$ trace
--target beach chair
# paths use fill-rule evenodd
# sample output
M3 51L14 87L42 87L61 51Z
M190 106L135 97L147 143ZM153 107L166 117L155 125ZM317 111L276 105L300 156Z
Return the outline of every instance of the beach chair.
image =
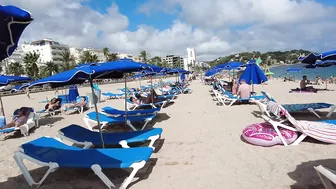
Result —
M154 146L155 141L159 139L161 135L163 130L160 128L153 128L146 130L141 131L123 132L115 132L117 133L104 132L102 133L105 145L109 146L114 145L119 145L123 148L130 148L129 144L132 143L150 141L148 147L153 148L154 150ZM57 137L63 141L64 140L72 142L74 144L83 146L83 148L90 148L93 146L102 146L102 144L99 132L92 131L80 126L74 124L61 129L59 129Z
M117 94L108 92L106 93L102 93L102 95L104 98L105 99L120 99L124 98L125 94Z
M65 105L63 105L64 109L63 107L63 111L66 115L68 111L69 112L74 111L79 113L83 113L85 109L89 108L88 104L90 103L89 100L88 96L78 96L76 100L76 103L79 103L81 100L81 98L85 97L86 101L85 99L86 103L82 106L74 107L70 108L66 108Z
M321 165L314 167L317 173L325 188L326 189L335 189L335 187L334 186L336 183L336 171L325 167ZM334 185L333 185L332 183L334 183Z
M127 105L127 109L129 110L133 110L149 107L155 108L159 108L162 109L168 102L168 100L161 101L153 103L147 104L139 104L141 105L136 104L131 101L129 100L131 99L126 99Z
M126 123L132 130L137 131L137 130L132 123L144 123L141 129L142 130L146 127L148 123L154 119L155 115L153 114L149 114L145 115L139 115L127 116ZM101 124L101 128L104 129L106 126L114 124L120 124L125 123L125 117L110 117L98 112L98 116ZM89 123L93 123L96 125L97 123L96 112L91 112L86 115L85 114L84 121L85 123L90 130L93 130L93 126Z
M31 187L38 187L43 183L50 173L54 172L59 168L90 168L104 183L109 188L116 187L108 177L102 172L102 168L115 168L122 169L131 168L133 169L129 176L124 181L119 188L125 189L131 182L138 170L144 167L146 163L149 159L153 152L153 149L148 147L130 148L126 148L92 149L94 148L87 149L83 149L72 146L69 146L53 138L47 137L42 137L21 145L14 155L15 160L25 179ZM27 160L39 165L49 167L49 168L41 180L35 181L22 161Z
M252 96L249 98L241 98L237 96L235 96L231 93L226 91L222 88L221 87L222 94L218 92L215 92L215 89L214 92L219 102L223 104L225 106L231 107L234 103L244 101L250 101L254 102L254 100L261 100L265 97L263 96Z
M269 101L267 105L267 109L274 115L278 117L270 117L265 114L261 114L262 118L273 126L284 145L286 146L288 145L281 134L278 127L280 127L291 130L297 132L302 133L298 139L290 145L298 145L302 141L308 136L317 140L328 143L336 144L336 125L332 124L330 120L322 121L308 121L302 120L298 121L290 115L286 109L279 104L272 101ZM293 125L293 127L283 124L287 121ZM285 116L286 119L281 119L281 116ZM336 120L332 120L335 121L336 123Z
M120 110L107 106L102 108L102 112L100 113L106 114L108 116L125 116L126 112L128 116L137 115L153 114L156 115L160 110L160 108L144 109L132 110L125 112L124 110Z
M3 133L8 133L16 131L20 131L23 136L28 136L29 134L29 130L36 126L38 127L38 120L36 120L36 117L33 109L31 108L29 108L29 110L30 112L26 123L18 127L13 127L5 129L0 130L0 134ZM18 109L14 111L14 117L13 115L14 119L17 114Z
M336 106L328 103L305 103L301 104L282 104L282 108L283 106L289 113L293 112L297 112L308 111L312 113L317 117L321 120L321 116L316 112L316 110L330 108L330 110L326 117L328 118L329 117L332 115L336 108ZM276 102L273 97L266 92L262 91L261 93L265 96L266 102L271 101ZM261 112L264 113L268 114L268 116L270 116L268 111L266 109L266 103L262 103L264 104L259 104L258 106Z

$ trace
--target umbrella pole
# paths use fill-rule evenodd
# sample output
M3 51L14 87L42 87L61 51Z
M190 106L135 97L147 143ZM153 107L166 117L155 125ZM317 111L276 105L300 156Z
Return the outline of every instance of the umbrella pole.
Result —
M150 76L151 80L151 87L152 91L150 92L153 92L154 88L153 90L153 85L152 76ZM150 94L152 95L152 102L154 105L154 94Z
M3 108L3 103L1 95L0 96L1 110L3 116L5 117L4 106Z
M326 90L328 90L328 87L327 89L328 85L328 69L327 71L328 68L326 66L326 81L325 79L326 85Z
M126 91L127 85L127 77L125 73L124 78L125 76L124 81L124 85L125 91L124 89L125 93L124 91L125 95L125 99L124 103L125 109L125 119L124 126L126 130L127 126L127 89Z
M105 146L102 132L100 124L100 122L98 114L97 102L96 101L94 98L95 98L95 94L94 91L92 77L91 79L91 76L89 80L92 94L92 98L94 99L92 99L94 103L95 112L96 114L96 118L99 130L101 140L102 144L102 147L105 148Z

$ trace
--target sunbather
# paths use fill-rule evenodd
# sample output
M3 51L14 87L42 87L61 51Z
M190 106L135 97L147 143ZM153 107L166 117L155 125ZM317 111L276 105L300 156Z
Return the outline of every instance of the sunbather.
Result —
M1 130L14 127L18 127L24 124L26 124L30 112L29 109L28 109L21 107L18 111L18 112L17 116L13 119L13 121L5 125L4 127L0 128L0 130Z
M152 89L150 94L146 97L143 97L139 95L136 95L137 98L133 97L130 97L130 101L138 105L143 104L143 103L146 104L154 103L159 102L165 100L164 98L159 98L159 97L155 91L155 90Z
M61 105L62 99L58 98L52 98L48 104L46 104L45 109L47 111L53 111L61 108Z
M87 102L86 101L86 97L81 97L80 101L75 103L67 104L65 106L66 109L70 108L81 107L85 106Z
M250 87L243 78L240 82L239 89L238 87L238 91L237 93L241 100L242 99L249 99L250 97L251 92L250 91ZM249 103L249 100L242 100L241 103Z
M300 83L300 87L301 91L310 91L315 92L318 91L311 86L307 86L309 83L309 79L308 81L307 76L303 76L303 78Z
M232 81L232 90L231 90L233 95L236 95L238 90L238 82L236 78L235 77Z

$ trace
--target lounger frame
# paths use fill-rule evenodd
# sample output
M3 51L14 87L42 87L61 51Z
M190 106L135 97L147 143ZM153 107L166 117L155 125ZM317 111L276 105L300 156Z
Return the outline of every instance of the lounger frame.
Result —
M85 123L90 130L94 130L92 125L91 124L91 123L98 124L97 121L93 120L86 116L85 115L83 119ZM153 118L149 117L144 120L144 124L141 129L142 131L147 125L147 124L153 120ZM129 119L128 120L127 118L126 123L133 131L138 131L138 129L136 129L134 125L133 125ZM109 125L114 124L112 123L107 122L103 121L100 121L100 124L102 124L101 128L103 129L103 128L108 126Z
M80 142L73 139L65 136L63 132L59 131L57 137L60 141L64 142L64 140L68 141L74 144L83 146L84 149L87 149L92 147L95 145L92 142L88 141ZM148 147L153 148L151 149L155 150L154 144L156 140L158 140L160 137L160 135L154 135L149 137L148 137L146 141L150 141ZM119 145L123 148L130 148L126 140L120 140L119 143Z
M325 167L321 165L314 167L317 173L325 188L326 189L335 189L332 183L336 184L336 171L333 170Z
M31 187L39 187L45 180L49 175L51 173L56 171L59 167L58 163L52 162L46 163L38 160L29 156L25 154L23 149L21 148L14 154L14 158L18 166L26 180ZM49 168L42 178L38 181L36 182L31 175L26 167L23 162L23 160L28 160L39 165L49 167ZM143 168L145 166L146 162L147 161L139 161L141 162L134 163L129 167L133 169L129 176L126 178L119 188L124 189L128 188L127 187L135 176L139 169ZM116 187L110 179L103 173L102 168L97 164L95 164L91 166L91 168L96 175L101 179L108 188L116 188Z

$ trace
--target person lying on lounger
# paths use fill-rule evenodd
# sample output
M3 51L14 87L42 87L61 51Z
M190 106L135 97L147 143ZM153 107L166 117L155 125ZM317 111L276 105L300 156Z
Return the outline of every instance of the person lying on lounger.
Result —
M53 111L61 108L61 103L62 99L58 98L52 98L48 104L46 104L45 109L47 111Z
M86 105L87 101L86 103L86 97L81 97L79 102L74 103L70 104L66 104L65 107L68 108L82 107Z
M152 89L150 94L146 97L143 97L139 95L136 95L136 99L135 97L130 97L130 101L138 105L143 104L147 104L159 102L165 100L164 98L159 98L159 97L155 91L155 90Z
M300 83L300 87L301 91L310 91L314 92L318 90L316 89L315 89L311 86L307 86L309 83L309 79L308 81L307 76L303 76L303 78Z
M26 123L28 119L29 113L30 115L30 110L29 110L25 108L21 107L18 111L18 113L16 117L9 123L4 126L5 127L0 128L0 130L14 127L18 127L22 125L26 124Z

